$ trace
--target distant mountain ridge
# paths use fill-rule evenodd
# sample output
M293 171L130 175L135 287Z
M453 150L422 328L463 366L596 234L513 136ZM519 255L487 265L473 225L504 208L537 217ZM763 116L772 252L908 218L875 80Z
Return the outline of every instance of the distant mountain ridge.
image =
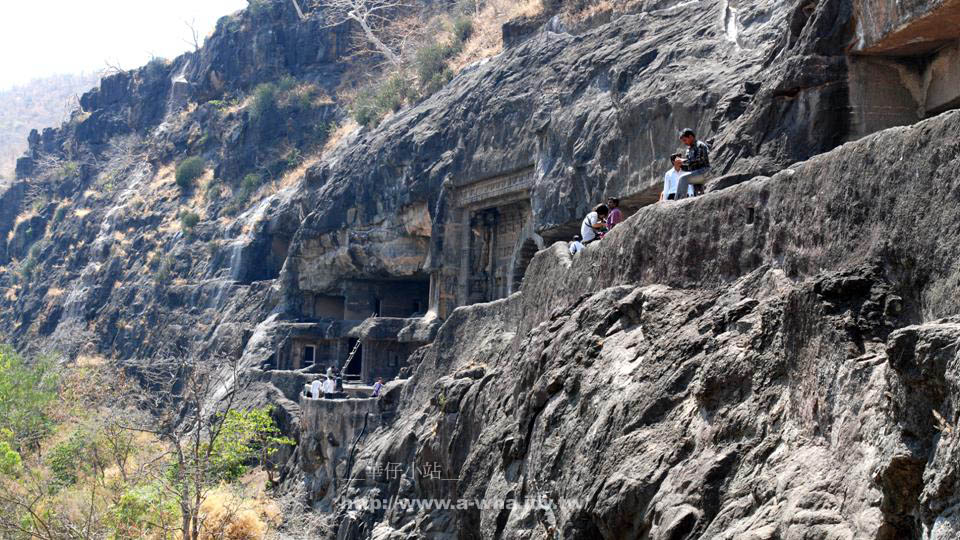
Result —
M68 118L70 113L77 105L77 97L99 83L100 73L80 73L78 74L61 74L35 79L24 84L0 91L0 178L8 179L12 178L16 158L27 149L27 136L32 128L55 127Z

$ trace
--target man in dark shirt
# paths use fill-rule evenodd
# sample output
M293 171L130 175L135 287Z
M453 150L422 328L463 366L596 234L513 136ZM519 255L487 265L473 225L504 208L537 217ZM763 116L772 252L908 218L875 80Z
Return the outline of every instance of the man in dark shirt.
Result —
M687 197L688 185L693 185L695 194L699 195L703 193L703 187L710 171L709 152L709 146L701 141L697 140L695 132L688 128L680 132L680 139L687 147L686 155L682 165L682 170L691 173L680 179L677 191L677 200Z

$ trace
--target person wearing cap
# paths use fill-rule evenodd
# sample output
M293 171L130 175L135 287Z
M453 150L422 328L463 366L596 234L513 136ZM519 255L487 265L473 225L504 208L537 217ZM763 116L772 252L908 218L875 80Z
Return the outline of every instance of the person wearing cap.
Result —
M580 235L574 235L573 239L570 243L568 248L571 255L576 255L585 248L581 241L582 239Z
M679 179L676 199L687 198L687 185L695 185L695 193L702 194L703 186L710 171L709 152L709 146L701 141L697 140L695 132L689 127L680 132L680 139L687 147L686 153L682 163L682 170L690 173Z
M676 199L676 195L680 178L689 174L682 170L683 155L680 153L676 153L670 156L672 167L665 173L664 178L663 190L660 196L660 201L668 200L672 200ZM694 196L694 189L692 185L687 184L687 196Z

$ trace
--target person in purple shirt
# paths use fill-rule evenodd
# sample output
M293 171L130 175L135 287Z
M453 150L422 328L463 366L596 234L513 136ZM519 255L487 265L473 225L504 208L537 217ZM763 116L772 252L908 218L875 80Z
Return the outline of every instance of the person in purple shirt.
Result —
M373 387L372 397L379 397L383 387L383 381L382 377L379 377Z
M611 196L607 201L607 206L610 210L606 221L608 229L612 230L615 225L623 221L623 215L619 207L619 199Z

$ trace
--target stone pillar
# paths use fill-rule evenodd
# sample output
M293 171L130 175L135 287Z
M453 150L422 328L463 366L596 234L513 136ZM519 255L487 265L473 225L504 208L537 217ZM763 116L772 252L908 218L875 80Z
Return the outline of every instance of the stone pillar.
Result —
M488 301L497 297L496 281L496 277L498 269L497 251L498 245L498 232L499 212L495 209L486 212L484 218L485 222L484 225L489 234L490 242L488 252L488 260L486 263L488 270L485 300Z

